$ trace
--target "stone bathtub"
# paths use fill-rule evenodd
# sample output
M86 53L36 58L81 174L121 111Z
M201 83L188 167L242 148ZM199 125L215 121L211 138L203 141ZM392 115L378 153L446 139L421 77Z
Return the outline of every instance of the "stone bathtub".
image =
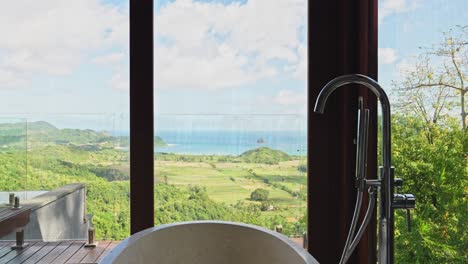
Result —
M113 263L117 264L138 263L179 264L309 264L318 263L307 251L281 234L256 226L231 222L215 221L195 221L170 224L147 229L135 234L123 241L108 254L100 263L105 264Z

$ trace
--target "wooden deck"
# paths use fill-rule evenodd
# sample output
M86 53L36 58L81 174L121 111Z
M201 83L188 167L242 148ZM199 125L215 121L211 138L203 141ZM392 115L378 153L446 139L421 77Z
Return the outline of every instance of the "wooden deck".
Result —
M89 263L87 264L97 263L112 249L121 241L100 241L96 248L84 248L85 242L83 241L69 241L53 242L31 241L25 241L29 245L21 250L12 250L11 247L16 242L10 241L0 241L0 264L17 264L21 263L30 264L44 264L83 263ZM302 238L292 238L293 241L302 246Z
M43 264L50 263L56 264L71 263L97 263L113 248L117 245L119 241L112 242L110 241L100 241L96 248L84 248L85 242L83 241L66 241L56 242L26 241L30 244L22 250L12 250L11 247L15 242L10 242L0 241L0 264L16 264L23 263L28 264L39 263Z

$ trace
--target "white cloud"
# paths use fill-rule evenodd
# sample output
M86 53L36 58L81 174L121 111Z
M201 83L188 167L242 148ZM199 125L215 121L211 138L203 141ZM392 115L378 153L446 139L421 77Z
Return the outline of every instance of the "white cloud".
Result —
M402 76L415 71L417 67L417 61L416 57L412 56L410 56L402 60L396 65L397 73Z
M0 68L0 89L13 88L17 88L22 87L28 83L22 78L18 78L19 75L11 70L5 69Z
M112 77L108 83L110 87L116 90L123 91L128 91L130 86L128 58L128 54L123 52L116 52L98 56L93 59L94 64L106 66L112 70Z
M276 96L274 100L277 103L281 105L287 106L300 105L306 105L307 101L307 97L304 94L296 93L290 90L281 90Z
M122 60L124 60L127 55L125 53L121 52L114 52L116 53L112 53L101 56L95 57L93 60L94 63L101 65L113 65L113 64L122 62Z
M392 64L397 60L398 56L396 50L392 48L378 48L378 55L379 63L382 64Z
M125 49L128 41L128 15L126 10L110 5L103 4L98 0L43 0L39 1L27 0L16 0L14 1L4 1L0 10L0 72L8 72L10 77L16 80L16 84L21 83L26 84L32 75L36 74L57 75L69 74L94 53L106 48L115 47ZM0 87L8 87L13 85L3 77L0 81Z
M110 86L114 89L123 91L127 91L128 90L130 85L129 82L128 73L124 73L126 72L122 69L119 69L119 70L115 72L113 76L109 82Z
M294 74L296 78L304 80L307 78L308 63L308 59L307 48L305 45L301 45L299 49L299 56L300 60L299 62L294 69Z
M304 57L304 46L301 42L300 30L306 23L306 0L276 0L274 4L267 0L251 0L244 4L234 3L227 5L216 3L204 3L187 0L177 0L165 6L155 20L155 29L157 36L157 41L155 53L155 77L156 85L165 88L191 88L214 89L236 86L267 77L273 76L283 71L285 67L279 67L271 61L280 61L280 64L288 66L296 72L303 71ZM300 76L305 79L305 75Z
M214 2L205 3L188 0L176 0L163 7L155 17L155 30L157 37L155 49L155 81L159 88L180 88L217 89L237 86L284 73L305 80L307 63L305 42L301 41L306 23L306 0L276 0L274 4L267 0L250 0L244 4L234 3L228 5ZM128 7L117 7L98 0L16 0L3 2L0 12L0 88L27 85L33 76L51 76L72 74L82 63L92 63L106 67L112 66L113 78L108 82L118 89L128 86L128 74L123 71L128 43Z
M289 89L282 89L275 94L269 95L264 95L258 96L254 98L246 103L246 109L250 109L248 111L254 110L258 112L263 112L271 114L303 115L306 116L307 112L307 96L306 92L299 92Z
M379 4L379 23L380 23L387 17L394 14L406 12L413 10L417 8L421 5L422 0L381 0Z

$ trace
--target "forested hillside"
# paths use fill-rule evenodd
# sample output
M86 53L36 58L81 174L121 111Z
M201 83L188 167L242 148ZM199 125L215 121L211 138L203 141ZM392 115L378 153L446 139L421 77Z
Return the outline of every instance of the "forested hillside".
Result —
M296 193L305 192L306 181L305 174L298 170L299 158L293 158L280 151L263 148L238 156L156 154L156 183L155 189L156 207L156 224L189 220L218 219L245 222L272 228L276 225L282 225L287 235L300 236L305 230L305 196L299 197ZM87 210L93 214L98 238L105 239L123 239L129 235L129 178L128 137L115 137L105 132L74 129L59 129L46 122L34 122L27 125L27 138L25 125L20 123L0 125L0 140L2 144L0 151L0 191L25 190L50 190L69 183L83 182L87 187ZM250 199L250 193L258 186L271 190L271 195L269 201L257 202ZM155 145L163 145L167 144L160 138L155 138ZM280 161L287 161L280 170ZM261 152L262 156L254 155Z

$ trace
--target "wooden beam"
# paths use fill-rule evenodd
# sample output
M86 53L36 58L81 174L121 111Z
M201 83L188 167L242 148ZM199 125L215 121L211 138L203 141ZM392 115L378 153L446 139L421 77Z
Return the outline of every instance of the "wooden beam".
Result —
M355 150L354 140L356 133L358 96L364 96L366 107L371 110L368 157L368 179L375 179L377 170L377 100L367 89L360 89L359 86L342 88L329 98L324 115L315 114L313 110L317 96L323 86L332 79L343 74L361 73L376 79L377 75L377 0L309 0L308 31L309 36L308 65L309 76L308 85L308 236L308 251L321 263L338 263L345 243L354 208L356 193L354 188ZM376 235L375 217L348 263L375 263ZM367 205L367 199L362 203Z
M154 143L153 68L153 16L154 12L153 5L153 0L130 0L130 188L131 232L133 234L140 231L154 226Z
M23 227L28 224L30 220L31 208L30 206L24 206L19 209L12 209L8 207L0 207L0 237L4 236L15 231L19 228Z

